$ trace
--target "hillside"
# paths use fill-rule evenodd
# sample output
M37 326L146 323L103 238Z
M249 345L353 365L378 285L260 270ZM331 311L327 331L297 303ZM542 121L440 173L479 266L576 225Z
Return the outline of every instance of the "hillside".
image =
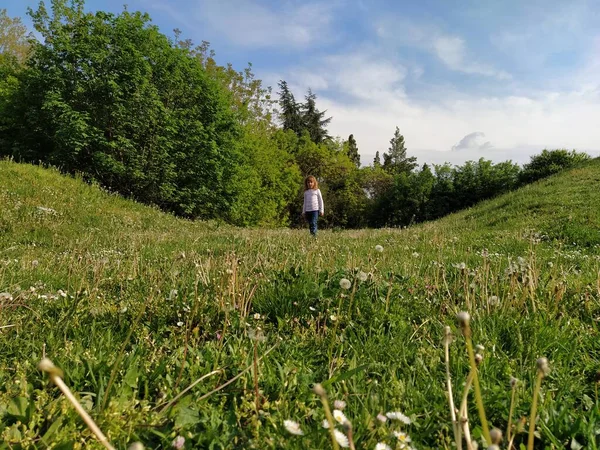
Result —
M149 448L167 447L180 435L188 448L331 448L327 432L320 427L325 413L309 386L323 381L331 399L344 399L347 404L344 414L352 421L356 448L372 449L379 441L400 448L391 431L408 432L416 448L442 448L454 439L445 389L443 326L450 324L458 337L450 350L456 402L460 397L469 365L454 315L467 308L473 319L473 340L485 347L480 375L488 422L506 431L510 403L509 377L520 378L513 424L529 413L537 357L548 356L552 371L543 381L537 428L539 445L560 449L574 441L594 449L600 422L596 375L600 369L599 316L600 160L583 166L434 222L406 229L323 231L315 242L305 230L235 228L215 222L189 222L127 200L47 169L0 160L0 415L4 448L56 446L70 447L95 440L60 394L35 367L44 354L65 371L65 379L115 446L121 449L138 440ZM401 410L413 423L379 422L376 414ZM468 397L472 436L482 436L474 399ZM287 418L299 422L305 436L290 436L283 424ZM172 404L168 403L199 378L217 370ZM527 442L527 427L516 435L515 443ZM216 392L211 391L242 373L240 377ZM342 279L349 279L350 290L340 286Z

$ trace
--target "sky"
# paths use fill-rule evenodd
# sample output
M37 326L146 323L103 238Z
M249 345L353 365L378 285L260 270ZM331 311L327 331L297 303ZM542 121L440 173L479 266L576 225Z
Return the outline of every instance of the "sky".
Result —
M87 0L86 9L120 12L126 2L129 10L146 11L163 33L172 36L176 27L193 42L209 41L219 64L231 63L241 71L251 62L255 75L276 92L278 80L286 80L298 100L302 100L309 86L317 96L317 107L333 117L328 129L331 135L346 138L353 133L364 165L371 164L376 151L386 152L397 125L405 138L408 156L416 156L419 163L458 163L483 158L498 162L509 160L523 165L544 149L567 148L600 156L600 26L600 3L596 0L413 0ZM36 7L38 0L2 0L10 16L21 16L27 25L26 7Z

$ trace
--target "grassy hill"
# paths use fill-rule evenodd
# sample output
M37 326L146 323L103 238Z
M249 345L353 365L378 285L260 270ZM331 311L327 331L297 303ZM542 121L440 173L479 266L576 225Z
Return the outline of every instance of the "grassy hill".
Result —
M454 317L461 309L471 312L474 344L483 345L479 376L488 422L506 432L511 399L510 377L518 378L512 424L525 423L513 431L515 446L526 441L537 357L548 357L551 369L542 384L536 431L536 448L562 448L577 444L597 449L600 430L598 391L600 364L600 194L600 160L436 221L407 229L324 231L313 241L306 230L237 229L215 222L189 222L121 198L48 169L0 161L0 424L4 448L63 448L100 447L89 430L37 366L44 354L65 372L65 380L117 449L139 440L148 448L169 447L177 436L185 438L185 448L331 448L328 432L321 425L326 413L310 387L323 382L330 399L346 401L345 415L352 423L356 449L373 449L378 442L402 448L393 431L409 433L415 448L451 448L454 437L447 399L443 338L445 325L450 325L456 337L449 350L455 402L459 404L469 369L465 343ZM467 402L472 436L480 440L482 429L472 393ZM379 421L376 415L399 410L412 421ZM304 436L291 435L283 425L289 419L300 423ZM173 402L182 391L207 374L202 380ZM341 288L341 279L350 280L350 289Z

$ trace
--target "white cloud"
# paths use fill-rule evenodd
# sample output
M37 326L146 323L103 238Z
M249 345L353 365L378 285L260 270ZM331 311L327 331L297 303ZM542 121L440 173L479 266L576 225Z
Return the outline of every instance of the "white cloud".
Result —
M264 48L294 47L299 48L305 47L317 42L331 41L330 25L337 7L337 2L317 2L295 3L282 2L267 6L256 0L237 0L233 1L211 0L197 0L194 8L183 14L162 3L154 3L153 7L167 12L177 21L191 30L201 26L211 30L211 34L220 34L232 43L241 47Z
M480 97L456 91L454 87L430 86L436 93L436 103L420 101L405 91L406 75L410 70L387 55L374 53L366 48L356 53L326 57L313 63L323 78L326 89L322 91L315 89L319 109L326 110L333 118L329 128L330 133L344 138L353 133L359 146L363 164L371 164L376 151L386 152L396 125L405 137L409 155L417 156L419 163L439 163L446 161L456 164L482 157L498 162L510 159L521 164L529 161L529 157L546 148L565 148L588 152L596 156L600 150L600 130L596 118L600 116L600 90L561 92L531 91L529 95L486 96ZM300 95L306 91L310 77L305 77L293 67L286 73L282 73L280 78L292 81L294 92Z
M461 141L452 147L452 151L462 151L466 150L471 151L484 151L493 148L493 146L489 140L484 142L485 134L482 132L474 132L467 135L460 140Z
M440 28L430 24L417 23L395 18L387 18L380 21L375 27L377 35L383 40L393 45L407 46L421 49L434 55L448 68L454 71L496 78L500 80L507 80L513 77L505 70L499 70L490 65L474 60L470 54L465 40L459 36L443 32Z

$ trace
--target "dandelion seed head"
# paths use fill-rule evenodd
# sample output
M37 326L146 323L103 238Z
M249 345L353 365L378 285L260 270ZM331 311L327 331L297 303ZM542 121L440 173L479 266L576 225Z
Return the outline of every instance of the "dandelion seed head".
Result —
M497 428L493 428L490 432L490 438L492 442L492 444L500 444L502 440L503 436L501 430Z
M458 313L457 316L458 321L461 326L465 326L469 324L470 319L470 315L469 313L465 311L462 311Z
M358 274L358 278L361 282L365 282L368 278L368 274L362 271L361 270Z
M341 288L346 290L350 289L351 285L351 281L345 278L342 278L339 283Z
M290 420L284 420L284 426L288 432L294 435L302 435L304 434L300 427L300 426L297 422Z
M510 386L512 387L516 386L517 382L518 384L518 379L514 377L511 376L510 381Z
M545 375L547 375L550 371L550 369L548 363L548 359L544 357L540 357L536 362L537 369Z
M326 391L325 390L320 383L318 383L314 385L312 389L314 393L320 396L324 396L326 395Z

